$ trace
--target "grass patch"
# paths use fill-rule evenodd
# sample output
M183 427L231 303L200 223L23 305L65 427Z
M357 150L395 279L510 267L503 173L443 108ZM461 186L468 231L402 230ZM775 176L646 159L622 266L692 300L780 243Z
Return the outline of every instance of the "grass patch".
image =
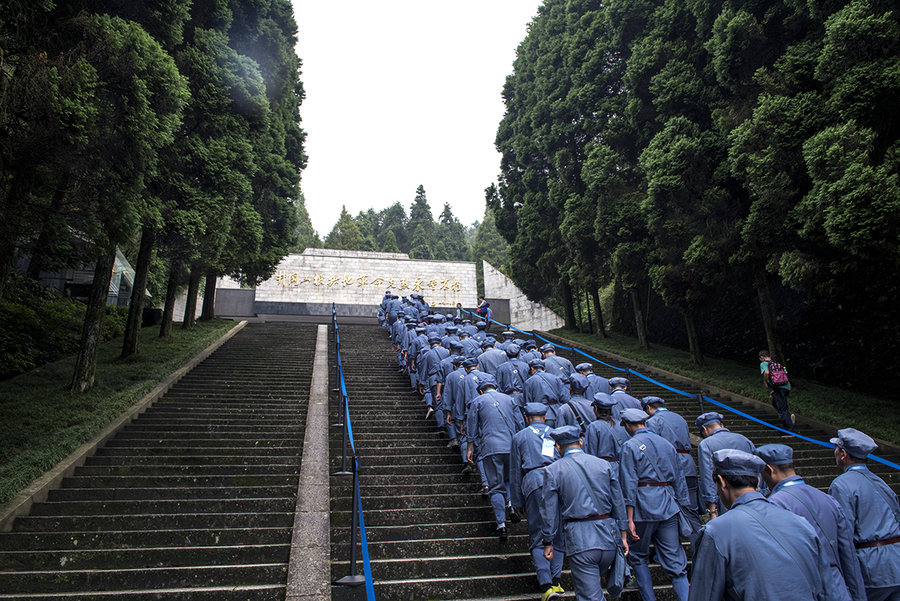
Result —
M764 389L755 358L745 363L705 356L706 366L700 367L691 364L689 352L653 343L649 351L641 350L636 338L613 334L605 339L571 330L557 329L551 333L576 342L623 356L758 400L769 402L768 394ZM851 390L843 389L791 376L792 390L787 400L792 412L830 423L839 428L854 427L876 438L900 445L900 420L896 401Z
M60 461L135 403L163 379L235 325L233 321L217 319L210 322L200 322L193 330L185 331L175 326L169 339L159 339L157 327L144 328L141 333L139 354L120 360L121 338L101 344L97 366L95 387L89 392L82 394L68 392L75 361L74 355L59 360L0 383L0 503L5 503L37 477Z

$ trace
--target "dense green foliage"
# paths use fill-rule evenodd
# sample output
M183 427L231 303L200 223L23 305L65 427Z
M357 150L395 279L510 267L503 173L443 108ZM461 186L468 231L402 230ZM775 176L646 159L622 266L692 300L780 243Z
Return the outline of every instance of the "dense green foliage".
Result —
M496 135L502 158L499 187L488 190L487 204L510 247L509 274L533 299L563 304L568 324L574 327L576 290L590 293L614 285L614 306L605 312L618 328L648 339L687 346L695 364L703 363L703 350L753 362L758 348L770 347L797 372L839 383L892 388L899 384L900 288L900 114L895 110L900 83L900 12L884 0L843 0L822 4L785 1L698 0L649 3L642 0L545 0L529 29L503 90L507 110Z
M190 275L188 303L195 302L199 281L226 274L252 284L269 277L278 261L302 239L315 241L299 190L300 173L306 162L298 109L304 94L299 78L300 62L294 51L297 30L289 0L149 0L135 3L122 0L14 1L6 3L0 17L0 266L0 292L6 286L15 260L25 259L28 275L94 264L95 270L72 387L84 391L92 385L111 262L118 246L129 252L137 272L122 356L137 353L139 318L147 285L167 304L161 335L169 334L173 293Z
M0 301L0 380L17 375L76 352L80 341L80 325L84 319L85 305L81 302L73 300L26 277L13 276L4 288ZM101 332L101 340L108 341L123 333L126 315L122 308L111 306L106 309Z

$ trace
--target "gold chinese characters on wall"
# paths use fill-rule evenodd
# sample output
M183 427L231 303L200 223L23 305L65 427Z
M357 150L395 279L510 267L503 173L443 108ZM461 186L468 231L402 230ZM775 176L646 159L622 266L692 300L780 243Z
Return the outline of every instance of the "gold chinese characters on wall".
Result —
M327 276L319 273L302 276L296 272L279 271L275 276L275 285L283 287L298 287L307 285L317 287L340 288L354 287L363 289L367 286L401 291L406 290L413 292L436 291L446 291L459 292L463 289L459 279L443 278L429 278L421 277L411 278L371 277L367 275L358 276L346 274L331 274Z

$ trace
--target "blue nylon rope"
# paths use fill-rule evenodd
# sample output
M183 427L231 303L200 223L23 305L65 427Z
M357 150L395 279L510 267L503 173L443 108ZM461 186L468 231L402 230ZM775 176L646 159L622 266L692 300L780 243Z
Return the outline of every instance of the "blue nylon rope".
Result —
M355 493L357 497L361 547L363 556L363 567L367 601L376 601L370 560L359 484L357 479ZM333 303L333 324L335 329L337 346L336 350L338 367L340 378L340 386L344 401L346 425L356 471L359 472L359 464L356 458L355 447L349 410L349 398L346 391L346 385L340 351L340 343L339 330Z
M357 480L356 491L358 502L358 509L361 545L363 557L363 568L365 580L366 596L368 601L376 601L374 589L374 583L372 575L366 532L363 514L363 510L359 485ZM358 461L356 470L358 471Z

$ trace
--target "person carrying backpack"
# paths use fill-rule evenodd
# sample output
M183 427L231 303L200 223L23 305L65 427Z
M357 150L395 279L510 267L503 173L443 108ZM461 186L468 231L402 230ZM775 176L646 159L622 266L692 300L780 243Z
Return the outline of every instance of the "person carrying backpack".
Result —
M778 413L782 429L793 432L795 424L795 415L789 412L787 398L791 387L786 368L779 363L773 360L768 350L761 350L759 354L760 366L760 372L763 376L764 384L768 390L772 404Z

